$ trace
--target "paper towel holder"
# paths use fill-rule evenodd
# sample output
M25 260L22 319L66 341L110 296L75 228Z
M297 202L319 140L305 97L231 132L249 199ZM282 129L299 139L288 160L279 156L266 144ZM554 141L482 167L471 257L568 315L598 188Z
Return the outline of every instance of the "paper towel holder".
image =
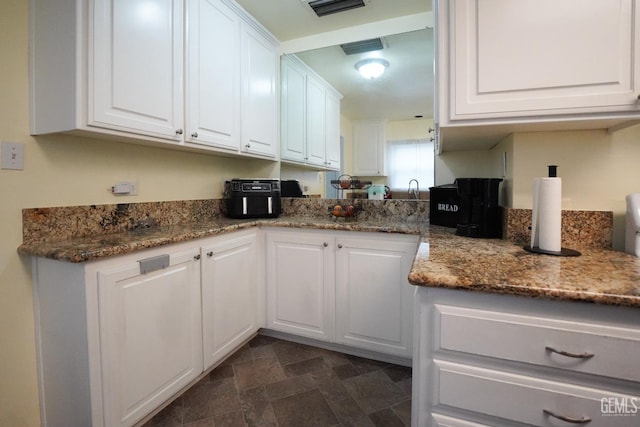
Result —
M572 257L576 257L582 255L579 251L567 248L561 247L561 251L551 251L539 248L538 246L532 247L531 244L523 247L524 250L531 253L550 255L557 256ZM548 177L553 178L557 177L557 165L548 165Z

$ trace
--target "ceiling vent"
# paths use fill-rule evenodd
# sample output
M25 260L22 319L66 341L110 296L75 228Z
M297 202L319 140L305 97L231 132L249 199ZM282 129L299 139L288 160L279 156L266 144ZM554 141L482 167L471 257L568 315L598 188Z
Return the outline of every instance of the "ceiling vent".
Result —
M382 50L383 46L382 42L380 38L374 38L350 43L342 44L340 45L346 55L350 55L373 51Z
M348 10L365 6L364 0L313 0L308 2L309 5L319 17L341 12Z

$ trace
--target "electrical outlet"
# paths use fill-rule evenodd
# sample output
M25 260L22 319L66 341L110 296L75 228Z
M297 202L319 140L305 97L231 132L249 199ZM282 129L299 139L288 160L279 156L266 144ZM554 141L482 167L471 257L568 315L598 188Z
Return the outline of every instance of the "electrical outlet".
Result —
M113 185L110 190L114 195L121 196L125 195L130 196L138 195L138 185L136 181L132 181L130 182L118 182Z
M2 141L0 151L1 160L0 165L1 169L16 170L24 170L24 144L15 142Z

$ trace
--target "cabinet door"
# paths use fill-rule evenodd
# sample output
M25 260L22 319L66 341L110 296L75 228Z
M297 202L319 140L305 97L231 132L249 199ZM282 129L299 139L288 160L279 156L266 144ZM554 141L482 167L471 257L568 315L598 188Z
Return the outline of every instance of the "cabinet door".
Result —
M270 157L276 157L278 126L278 100L276 91L279 60L275 47L259 32L247 24L243 23L241 37L242 60L241 64L242 82L242 150L247 153Z
M206 370L230 353L258 330L258 301L259 295L257 285L258 264L257 253L257 234L253 232L247 235L229 238L224 236L215 239L209 244L202 247L202 288L204 365Z
M182 14L183 2L179 0L165 0L150 2L143 0L95 0L94 5L93 26L93 41L89 43L88 88L88 125L141 134L181 140L183 117L183 79Z
M288 233L269 231L266 236L267 307L266 311L267 319L266 324L268 328L330 342L333 336L334 264L334 253L332 239L316 233Z
M186 108L187 126L185 140L190 142L224 148L237 152L240 147L240 23L238 15L219 0L189 0L186 19L188 35L187 41L186 76Z
M169 253L170 266L142 275L138 262L130 262L120 267L97 271L100 344L100 356L102 360L102 387L104 395L104 426L130 426L157 407L199 375L202 371L202 340L200 296L199 251L195 249Z
M307 127L306 131L307 147L307 163L323 167L326 166L326 129L325 118L326 114L325 97L326 90L322 83L311 75L307 75Z
M450 90L443 91L441 96L449 96L451 104L447 116L452 119L506 117L569 113L619 111L628 112L640 110L637 97L640 90L638 62L640 46L637 30L639 12L635 0L543 0L522 0L516 4L509 0L457 0L439 3L444 8L449 5L449 20L443 15L440 23L448 26L449 56L444 51L439 60L450 60Z
M341 167L340 125L340 99L332 94L331 92L327 91L326 95L326 159L328 168L339 171Z
M369 238L337 237L336 275L336 341L341 343L374 351L408 357L412 356L412 298L413 290L407 279L416 247L416 242L405 242L387 239Z
M281 156L282 160L289 160L304 163L306 159L306 83L306 75L305 71L294 65L285 57L282 57L281 68Z
M353 122L354 137L353 170L354 175L373 176L381 176L385 175L384 164L384 123L379 121Z

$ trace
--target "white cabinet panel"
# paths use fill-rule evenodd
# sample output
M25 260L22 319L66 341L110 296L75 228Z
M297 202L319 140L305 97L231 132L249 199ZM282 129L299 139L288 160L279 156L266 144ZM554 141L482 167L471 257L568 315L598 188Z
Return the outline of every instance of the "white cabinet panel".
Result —
M413 290L407 279L416 246L415 241L400 242L389 239L361 239L339 236L338 240L336 275L336 340L341 343L371 350L408 357L412 354L412 333L413 309L412 300Z
M168 267L146 274L141 274L139 264L135 261L116 268L97 271L98 285L98 302L105 426L131 425L158 406L198 376L202 370L200 289L199 263L194 261L199 251L188 250L169 254L171 263Z
M187 12L187 31L186 86L187 126L185 140L195 143L230 149L237 152L240 147L240 19L236 13L219 0L189 0Z
M444 42L440 44L441 51L438 55L442 73L447 75L441 82L440 100L443 107L449 106L448 111L441 111L441 125L469 119L531 118L537 121L545 121L540 116L587 113L601 114L624 113L640 113L640 106L637 97L640 92L639 80L640 74L638 56L640 49L637 33L639 13L635 0L543 0L526 0L515 3L508 0L456 0L451 2L439 1L439 33Z
M286 232L269 231L266 237L267 307L267 328L326 341L333 340L333 320L334 294L332 285L334 280L333 241L330 236L312 233Z
M595 388L585 387L509 373L496 371L439 360L435 360L436 377L439 385L439 392L436 398L436 407L444 406L462 409L535 426L550 426L562 421L557 417L565 417L578 421L572 424L587 424L597 426L618 427L637 427L637 421L634 416L615 416L607 417L603 412L602 399L613 399L619 402L629 402L629 410L638 411L630 403L638 401L638 397Z
M353 123L353 142L354 146L353 151L353 174L364 176L383 176L386 174L385 169L385 146L384 125L384 121L357 121Z
M291 61L287 61L286 57L282 57L281 68L281 160L288 160L300 163L304 163L306 160L306 86L306 74L305 70L297 66Z
M340 101L343 97L295 55L287 55L282 57L281 62L282 83L281 90L281 112L282 116L281 129L282 138L281 157L283 161L298 164L303 164L319 170L340 170Z
M241 35L242 105L242 148L244 152L270 157L276 157L278 146L277 142L278 128L278 95L276 91L278 78L278 57L275 46L252 27L243 22Z
M182 127L183 106L182 95L182 51L182 10L183 4L181 0L167 0L152 2L141 0L95 0L93 7L92 27L93 31L89 44L88 88L88 125L125 130L132 132L180 139L179 131Z
M640 350L640 331L628 328L613 327L591 323L582 324L574 322L519 315L511 313L500 313L438 304L436 321L440 328L440 340L439 347L445 350L463 352L508 360L525 362L543 366L552 366L556 368L618 378L624 377L630 380L640 382L640 370L628 355ZM478 336L482 336L483 340L473 340ZM567 352L571 355L563 355L558 352Z
M325 100L326 112L325 116L326 126L326 157L327 167L334 170L340 170L341 166L340 124L340 98L327 90Z
M505 426L520 425L553 426L568 424L580 424L598 426L629 426L637 424L640 383L633 359L622 360L639 351L640 323L635 308L570 302L537 300L529 298L446 289L418 287L415 294L415 347L413 365L412 425L469 427L478 425ZM547 350L548 345L568 353L560 354Z
M253 231L244 235L219 236L202 247L202 288L204 366L205 370L212 366L230 353L258 330L259 295L258 284L258 273L257 232Z
M307 77L307 91L306 95L307 101L306 133L307 143L307 163L323 167L326 165L326 122L325 89L321 82L309 74Z

